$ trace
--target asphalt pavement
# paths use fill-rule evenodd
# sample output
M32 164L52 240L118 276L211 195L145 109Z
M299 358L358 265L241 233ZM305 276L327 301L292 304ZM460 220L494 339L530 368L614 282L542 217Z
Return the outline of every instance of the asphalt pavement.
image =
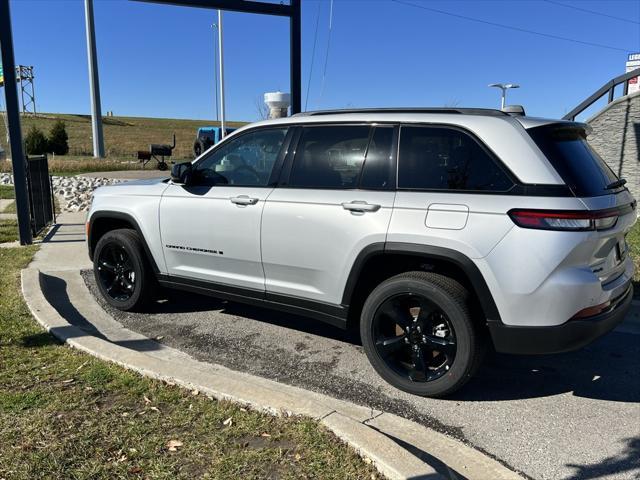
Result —
M475 378L453 397L438 400L418 397L396 390L385 382L373 371L355 335L310 319L176 291L163 293L160 300L145 313L125 313L109 308L97 294L100 304L126 327L186 352L198 359L316 391L412 419L468 443L533 479L640 479L640 335L616 330L578 352L549 356L526 357L490 354ZM92 273L88 271L82 273L92 293L96 291Z

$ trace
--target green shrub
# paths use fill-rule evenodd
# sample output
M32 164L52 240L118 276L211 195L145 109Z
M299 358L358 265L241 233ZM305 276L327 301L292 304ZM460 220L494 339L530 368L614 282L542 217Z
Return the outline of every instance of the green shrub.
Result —
M27 155L41 155L46 153L47 149L47 140L44 134L33 124L25 137L25 147Z
M53 126L49 134L48 141L48 146L47 150L57 155L65 155L69 152L68 137L66 130L65 124L62 120L57 120Z

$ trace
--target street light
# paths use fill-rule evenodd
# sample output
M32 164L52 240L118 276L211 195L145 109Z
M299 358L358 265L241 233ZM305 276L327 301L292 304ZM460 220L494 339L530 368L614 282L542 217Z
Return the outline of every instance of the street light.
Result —
M501 109L504 109L506 102L506 91L509 89L521 88L518 84L510 84L494 83L487 86L491 87L500 88L502 92L501 93Z

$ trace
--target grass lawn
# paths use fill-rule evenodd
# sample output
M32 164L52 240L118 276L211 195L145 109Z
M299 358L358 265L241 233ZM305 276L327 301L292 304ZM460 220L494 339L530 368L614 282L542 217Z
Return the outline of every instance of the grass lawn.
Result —
M0 220L0 243L11 242L18 240L18 226L16 220ZM4 265L0 262L1 267L0 272L4 272Z
M100 479L125 478L208 478L231 479L276 478L368 479L377 477L375 470L329 432L312 420L296 418L278 418L244 409L230 403L211 400L200 394L146 378L57 343L34 322L23 301L19 289L20 270L28 264L37 247L0 249L0 430L0 478L15 479L49 478Z
M634 296L640 298L640 220L632 229L627 236L627 242L630 253L633 259L635 268L633 284L634 284Z
M15 198L15 194L13 185L0 185L0 199L11 199Z

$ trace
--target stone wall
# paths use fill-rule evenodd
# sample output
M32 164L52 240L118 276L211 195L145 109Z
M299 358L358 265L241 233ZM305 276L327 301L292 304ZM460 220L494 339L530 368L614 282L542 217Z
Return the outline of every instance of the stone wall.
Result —
M615 172L619 176L627 180L627 186L636 199L640 199L640 91L620 98L611 103L587 121L592 126L593 131L588 137L589 142Z

